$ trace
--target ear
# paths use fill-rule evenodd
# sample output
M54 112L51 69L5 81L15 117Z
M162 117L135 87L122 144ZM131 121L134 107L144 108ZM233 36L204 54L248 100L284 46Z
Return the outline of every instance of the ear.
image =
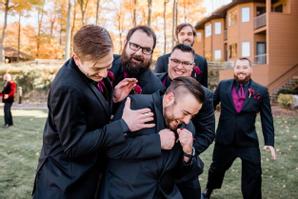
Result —
M173 103L174 105L175 100L175 96L173 92L169 91L171 92L166 93L164 96L164 101L165 105L164 103L165 107L172 105Z
M72 56L77 66L80 66L81 65L81 61L79 57L78 57L74 52Z

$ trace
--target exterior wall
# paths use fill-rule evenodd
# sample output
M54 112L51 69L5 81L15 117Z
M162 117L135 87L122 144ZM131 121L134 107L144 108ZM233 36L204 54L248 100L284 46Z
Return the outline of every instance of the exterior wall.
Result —
M205 24L204 30L206 30L206 26L211 25L211 35L207 37L206 36L206 32L203 34L205 35L204 40L204 48L205 46L204 53L205 57L208 61L212 60L212 40L213 30L212 23L209 22Z
M203 29L199 29L198 31L197 29L197 37L195 38L195 42L193 46L194 49L197 54L204 56L204 31Z
M288 5L289 13L283 13L269 12L267 18L268 36L268 49L270 70L269 71L269 83L277 79L280 75L284 73L288 70L293 66L298 63L298 41L297 37L298 29L298 1L294 0L288 0ZM269 0L267 0L267 7L271 6Z
M224 61L224 19L215 19L213 20L212 21L212 25L213 29L212 34L212 60L215 60L214 54L215 52L215 50L220 50L221 54L221 58L218 60L215 61ZM220 23L221 25L221 33L219 34L215 34L215 25L216 23Z
M233 13L237 15L237 21L234 25L230 26L229 27L229 23L227 27L228 35L227 40L228 50L230 45L237 43L237 57L229 58L228 56L228 60L234 60L239 57L242 57L242 42L249 42L250 46L250 50L248 58L249 58L254 61L255 50L254 37L254 21L255 11L254 4L252 3L246 3L244 4L240 4L235 6L229 10L227 11L227 15L226 20L228 21L229 16ZM242 8L247 8L245 7L249 8L249 21L247 22L242 22Z

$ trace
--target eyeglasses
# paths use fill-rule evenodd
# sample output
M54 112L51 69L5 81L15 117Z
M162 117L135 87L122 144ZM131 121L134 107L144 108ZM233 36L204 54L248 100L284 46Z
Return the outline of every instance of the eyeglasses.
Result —
M129 44L129 48L134 51L139 51L137 50L142 49L142 53L147 55L151 55L153 51L152 49L147 47L143 47L137 44L132 42L128 42Z
M174 58L170 58L170 61L176 65L179 65L180 64L185 67L191 66L194 64L192 62L182 61L179 60Z

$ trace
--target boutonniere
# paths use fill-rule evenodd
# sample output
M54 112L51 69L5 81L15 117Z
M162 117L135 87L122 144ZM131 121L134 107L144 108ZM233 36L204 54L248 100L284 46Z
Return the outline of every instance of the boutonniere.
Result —
M253 100L260 101L261 99L261 95L258 93L252 88L248 88L249 98L253 97L255 99Z
M248 88L249 97L250 99L253 95L254 97L255 90L252 88Z
M137 84L133 89L134 93L137 94L141 94L142 92L142 87L141 86Z
M193 70L196 75L198 75L202 74L202 73L201 69L197 66L194 66Z

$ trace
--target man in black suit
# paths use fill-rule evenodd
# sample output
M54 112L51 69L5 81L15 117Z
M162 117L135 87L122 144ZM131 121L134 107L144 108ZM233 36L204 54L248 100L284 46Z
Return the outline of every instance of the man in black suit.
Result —
M106 159L103 153L104 148L111 147L122 142L126 142L125 133L130 132L136 132L143 128L150 128L154 127L153 120L153 113L147 108L136 110L131 110L128 101L126 104L122 115L112 122L110 122L111 115L112 93L114 102L120 101L129 94L136 81L135 79L127 79L120 82L115 88L114 93L110 81L107 75L113 60L112 45L112 41L110 35L104 28L98 26L88 25L81 28L74 36L74 52L72 58L67 61L59 71L51 85L48 98L48 106L49 112L44 131L42 148L38 165L33 191L33 198L42 198L40 199L53 198L95 198L100 184L101 174L106 164ZM122 153L117 154L117 157L126 158L134 157L136 153L141 154L148 157L160 155L160 150L153 151L149 148L144 146L152 145L158 148L170 148L172 144L168 142L167 136L163 135L156 136L147 136L146 139L135 139L133 144L122 149Z
M196 34L196 32L192 25L188 23L182 23L176 27L176 35L177 43L179 44L183 44L188 45L192 47L194 43ZM207 62L205 58L197 54L195 54L194 61L195 64L194 69L192 72L193 77L197 79L201 84L207 88L208 86L208 66ZM170 53L168 53L158 58L156 63L155 70L156 73L163 73L168 71L168 68Z
M156 43L156 35L150 27L146 26L137 26L131 29L130 29L126 37L125 44L121 56L117 55L114 55L114 59L111 71L112 70L115 76L115 84L126 78L136 78L138 81L134 88L132 93L139 94L151 94L157 90L162 89L162 85L156 76L152 72L150 69L150 65L152 60L152 54L154 50Z
M250 60L246 58L240 58L235 62L234 71L234 79L224 80L219 83L214 95L214 107L221 101L221 112L217 129L215 144L213 154L213 161L210 167L209 172L206 192L202 194L204 198L209 198L214 188L221 188L225 173L230 167L237 157L241 158L242 164L241 191L245 199L255 199L262 198L261 189L261 161L258 138L256 133L255 122L257 114L260 113L265 145L264 149L271 152L272 159L276 160L276 155L274 147L274 129L269 96L267 89L251 79L252 68Z
M185 171L196 167L195 158L193 160L193 137L191 132L186 128L179 125L184 124L190 124L191 119L201 108L204 98L204 94L202 89L198 82L192 78L188 77L181 77L174 79L164 95L159 91L149 95L131 95L131 100L132 108L136 109L145 108L150 108L154 113L156 126L153 128L142 129L136 134L127 133L127 136L132 140L140 137L168 132L177 133L177 141L171 150L162 150L160 157L139 159L125 160L109 158L106 173L101 191L100 198L104 199L123 198L140 198L144 199L169 198L183 198L175 187L172 178L174 174L177 175L177 171L171 171L176 167L183 175ZM109 148L107 153L110 155L118 152L117 146ZM120 118L123 110L123 105L116 114L115 117L116 120ZM120 150L124 147L120 145ZM125 144L129 144L127 141Z
M195 125L194 145L195 151L195 155L197 156L207 149L214 139L215 135L215 119L213 105L213 93L207 88L202 86L205 95L205 99L201 109L194 117L191 122ZM173 48L171 53L169 57L168 72L164 73L157 74L166 88L168 87L173 79L183 76L190 77L192 74L194 63L195 52L190 46L182 44L178 44ZM199 199L201 195L201 191L200 184L198 179L198 175L193 175L193 178L189 179L190 180L179 179L178 187L182 194L184 199L192 199L196 198Z

